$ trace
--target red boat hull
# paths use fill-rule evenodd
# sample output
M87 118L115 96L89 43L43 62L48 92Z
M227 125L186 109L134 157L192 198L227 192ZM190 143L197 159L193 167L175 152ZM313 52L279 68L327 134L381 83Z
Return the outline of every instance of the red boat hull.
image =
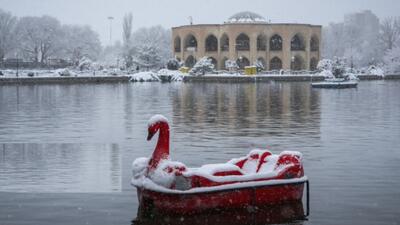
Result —
M250 207L261 207L267 205L276 205L293 202L300 201L302 200L304 186L304 182L300 182L298 183L294 183L273 185L269 185L253 187L248 187L197 193L165 193L144 189L138 188L139 208L139 215L148 214L164 214L168 215L177 214L182 214L180 215L203 213L210 210L222 209L225 210Z

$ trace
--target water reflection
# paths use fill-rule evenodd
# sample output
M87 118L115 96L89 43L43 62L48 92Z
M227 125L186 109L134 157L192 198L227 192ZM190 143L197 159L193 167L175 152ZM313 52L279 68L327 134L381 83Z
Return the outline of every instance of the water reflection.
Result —
M218 123L219 131L229 132L229 135L240 136L265 136L266 134L284 136L293 134L300 135L304 132L308 134L311 132L319 134L320 112L320 99L319 92L314 92L306 85L299 85L291 83L267 84L187 84L172 93L172 104L174 116L174 123L180 125L185 126L189 129L201 126L211 126ZM304 128L307 130L302 130L297 128Z
M27 192L98 192L121 191L121 154L118 145L114 144L28 144L0 144L0 191Z
M266 206L262 208L246 208L226 211L220 210L216 210L202 214L183 216L159 215L155 215L151 218L143 218L139 217L132 221L132 225L148 225L152 224L175 225L228 225L255 225L268 224L291 223L296 222L296 224L303 224L302 220L305 220L304 211L302 202L295 202L281 205Z

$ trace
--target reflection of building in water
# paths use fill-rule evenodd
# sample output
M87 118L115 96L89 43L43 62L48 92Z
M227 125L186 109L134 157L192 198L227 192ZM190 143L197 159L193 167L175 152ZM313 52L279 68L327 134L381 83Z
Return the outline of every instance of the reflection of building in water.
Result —
M218 69L225 69L225 64L226 60L237 60L238 64L242 69L245 66L251 65L257 60L263 64L266 70L278 70L282 69L301 70L315 70L320 57L321 26L308 24L270 23L260 15L250 12L241 12L232 16L223 24L193 24L171 28L173 37L172 50L174 55L185 63L186 66L191 67L202 57L206 56L211 57L212 61Z
M173 100L174 124L184 124L184 126L201 127L217 123L222 126L225 126L224 132L232 132L239 135L238 130L243 134L250 132L256 135L260 132L258 135L265 135L265 132L276 133L292 133L300 134L303 132L315 132L319 133L320 113L319 103L320 99L318 92L312 92L308 85L300 83L283 83L269 84L265 83L251 84L196 84L184 84L180 92L176 91L173 95Z
M114 144L12 144L4 144L0 146L0 191L57 192L108 192L121 190L121 154L118 145Z

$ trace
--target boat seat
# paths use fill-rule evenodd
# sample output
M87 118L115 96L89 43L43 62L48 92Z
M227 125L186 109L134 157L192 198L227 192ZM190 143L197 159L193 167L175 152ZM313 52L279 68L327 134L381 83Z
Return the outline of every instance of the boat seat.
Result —
M235 164L247 174L255 173L259 173L261 167L268 162L267 157L272 155L272 153L266 150L253 150L248 156L242 159L235 163Z

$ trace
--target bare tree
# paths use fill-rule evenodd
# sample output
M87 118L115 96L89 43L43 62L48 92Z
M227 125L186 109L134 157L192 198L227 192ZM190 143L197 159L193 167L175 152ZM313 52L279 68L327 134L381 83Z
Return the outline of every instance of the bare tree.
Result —
M4 11L0 9L0 62L3 61L4 57L15 47L15 43L16 43L14 36L16 21L17 23L17 18L10 13Z
M40 17L24 17L20 19L17 25L17 31L20 37L19 41L19 45L20 49L24 54L28 58L32 60L37 63L45 63L47 59L53 55L58 51L60 46L59 42L61 39L61 26L58 20L52 17L46 16Z
M132 48L132 32L133 18L132 13L129 13L125 15L123 19L123 42L124 46L123 55L125 62L125 66L128 68L132 66L133 64L133 60L132 53L133 55Z
M395 43L400 40L400 17L389 17L385 19L384 19L380 25L380 39L384 47L384 50L391 50L394 46Z

